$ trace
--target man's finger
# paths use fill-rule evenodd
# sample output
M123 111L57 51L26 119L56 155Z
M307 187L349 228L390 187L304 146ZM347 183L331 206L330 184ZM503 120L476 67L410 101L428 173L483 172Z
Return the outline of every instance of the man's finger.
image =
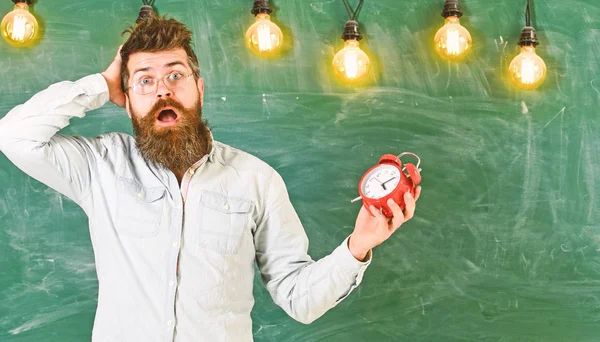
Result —
M121 52L123 45L120 45L118 49L117 53L115 57L115 60L120 61L121 61Z
M394 231L402 225L405 221L405 217L403 212L399 205L394 201L390 198L387 203L389 208L392 210L393 216L389 223L388 229L389 228L392 232Z
M378 225L386 224L387 220L387 219L383 213L382 212L381 208L379 208L379 209L372 205L370 205L369 210L374 217L378 222Z
M416 202L419 198L421 193L421 186L417 186L415 190L415 200Z
M369 210L373 217L377 218L382 215L380 209L377 209L375 206L371 205L369 206Z
M414 215L414 213L416 205L415 200L410 192L406 192L404 196L405 206L404 217L405 221L407 221L411 219Z

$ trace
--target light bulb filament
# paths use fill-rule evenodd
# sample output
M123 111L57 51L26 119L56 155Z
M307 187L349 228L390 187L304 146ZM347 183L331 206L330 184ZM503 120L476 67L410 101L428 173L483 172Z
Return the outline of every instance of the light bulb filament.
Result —
M454 16L446 18L444 26L437 31L434 40L434 45L437 52L444 58L451 60L458 60L467 55L470 50L471 40L471 36L467 29L462 26L458 18Z
M446 45L447 51L449 55L456 55L460 54L460 35L458 31L458 30L453 29L449 29L448 31Z
M273 49L273 45L271 39L272 39L271 35L271 31L268 25L262 25L257 28L257 38L258 42L257 42L259 50L260 51L269 51ZM278 42L276 42L277 46Z
M0 24L0 33L7 42L15 46L25 46L33 42L37 33L38 25L36 18L28 11L28 5L24 2L17 2L15 5L14 10L7 14L2 20Z
M256 17L256 21L246 32L246 40L248 48L257 55L264 57L268 57L275 56L282 47L283 34L280 28L270 20L270 15L263 13L259 13Z
M358 41L354 40L347 40L345 43L345 47L336 54L333 60L333 65L335 73L344 81L352 82L356 82L364 78L369 69L370 61L366 53L360 49Z
M356 52L350 51L345 54L344 62L345 72L347 77L351 79L353 79L357 77L359 67L358 65L359 63Z
M535 46L521 46L521 53L514 58L511 62L509 69L512 81L514 82L517 87L526 90L535 89L544 82L547 70L544 61L535 52Z
M11 39L19 41L24 41L27 22L26 18L22 16L15 16L13 23L13 25L11 35Z
M528 58L526 58L522 60L521 69L521 79L524 84L533 84L535 81L535 66L534 61Z

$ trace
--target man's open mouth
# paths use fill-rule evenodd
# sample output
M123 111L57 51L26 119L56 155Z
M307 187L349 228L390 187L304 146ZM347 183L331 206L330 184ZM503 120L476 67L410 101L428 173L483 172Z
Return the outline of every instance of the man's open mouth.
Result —
M157 119L158 121L166 123L175 121L178 117L177 113L174 110L170 109L164 109L158 113Z
M178 121L179 116L178 114L173 108L169 107L165 107L161 111L160 110L156 116L156 120L158 125L163 126L170 126L175 125Z

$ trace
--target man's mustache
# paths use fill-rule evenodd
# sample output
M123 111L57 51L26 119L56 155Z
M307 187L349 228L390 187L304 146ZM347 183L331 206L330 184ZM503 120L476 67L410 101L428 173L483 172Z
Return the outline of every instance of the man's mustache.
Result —
M175 100L170 98L166 98L168 99L161 99L157 100L155 104L153 106L149 111L152 115L152 117L155 117L157 113L161 111L164 107L171 107L175 109L178 113L180 115L186 111L185 107L182 104Z

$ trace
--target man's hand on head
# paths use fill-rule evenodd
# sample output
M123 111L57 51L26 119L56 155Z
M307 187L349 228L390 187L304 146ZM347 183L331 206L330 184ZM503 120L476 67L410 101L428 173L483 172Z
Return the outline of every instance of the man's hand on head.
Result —
M120 107L125 107L125 95L121 88L121 57L120 53L122 45L118 49L116 56L112 62L105 71L101 73L105 79L108 85L110 101L116 105Z

